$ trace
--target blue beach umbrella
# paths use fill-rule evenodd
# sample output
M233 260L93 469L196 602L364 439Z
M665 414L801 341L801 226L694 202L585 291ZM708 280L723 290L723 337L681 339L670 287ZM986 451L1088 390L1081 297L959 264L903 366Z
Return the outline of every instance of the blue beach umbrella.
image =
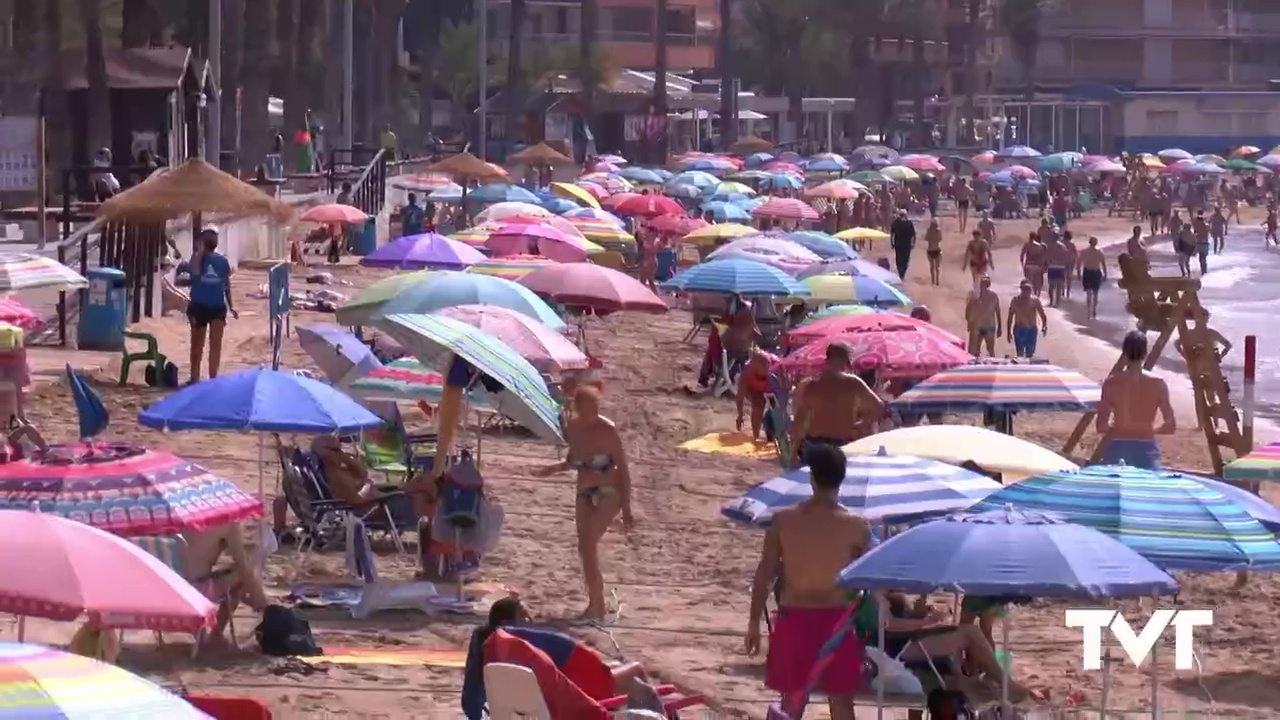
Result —
M696 170L687 170L675 175L666 181L667 188L678 185L691 185L701 190L718 186L722 182L719 178L707 172Z
M226 374L188 386L145 408L138 415L139 425L155 429L178 431L191 430L268 432L318 434L348 434L381 426L385 421L351 398L324 383L289 372L251 368Z
M1237 503L1193 478L1176 472L1101 465L1034 476L1007 487L976 504L973 510L993 510L1009 505L1024 510L1058 514L1070 522L1088 526L1113 537L1161 567L1170 570L1215 571L1280 568L1280 545L1272 534Z
M467 201L478 203L523 202L535 205L539 205L539 198L532 192L522 187L505 183L491 183L469 191L466 196Z
M494 305L526 315L560 332L567 326L552 308L525 287L515 282L491 275L455 272L439 272L403 288L374 313L375 317L396 314L429 313L445 308L461 305Z
M1042 173L1063 173L1078 166L1079 160L1065 153L1046 156L1039 159L1036 164L1036 169Z
M295 328L300 345L329 381L341 387L345 382L357 378L382 365L369 346L343 327L325 323L299 326Z
M838 172L845 172L848 168L847 162L843 164L835 159L830 157L816 159L806 163L805 168L807 172L819 172L823 173Z
M773 160L774 156L767 152L757 152L746 157L743 165L747 168L757 168Z
M581 207L579 204L569 199L557 196L543 196L539 193L541 197L539 201L539 205L550 212L557 214L563 214L572 211Z
M1175 580L1147 559L1101 532L1042 514L1005 509L976 515L953 516L916 526L880 544L842 570L838 580L843 587L870 590L900 590L910 593L928 593L940 590L989 597L1021 596L1067 598L1144 597L1175 594L1179 588Z
M1029 146L1021 145L1016 145L1007 147L995 153L996 157L1003 158L1028 158L1039 157L1043 154Z
M699 206L699 213L711 212L716 222L751 222L751 215L740 207L729 202L717 201L708 201Z
M703 197L704 189L691 184L679 184L667 183L663 189L663 193L668 196L688 200L697 199Z
M576 208L563 214L563 217L570 219L577 219L592 220L609 223L615 225L619 228L625 227L624 221L617 216L605 210L593 208Z
M1101 389L1098 383L1074 371L1047 364L1022 364L974 363L940 372L923 381L893 401L893 407L903 412L922 413L956 413L1038 411L1081 412L1093 411L1100 399Z
M705 197L703 202L712 202L731 203L739 206L743 203L753 200L754 198L743 193L731 192L718 192Z
M808 288L784 272L766 264L742 259L723 259L700 264L683 271L660 285L664 290L675 291L739 294L750 296L796 296L807 297L810 292Z
M647 184L661 184L665 182L663 176L648 167L630 167L622 168L617 174L621 177L634 183Z
M804 182L797 176L785 173L772 173L767 180L762 181L765 186L771 189L787 189L798 190L804 187Z
M858 257L857 253L845 242L826 233L815 231L796 231L784 234L783 238L808 249L825 259L832 259L851 260Z
M427 199L436 202L443 202L447 203L458 202L462 199L463 193L463 187L454 183L434 190L427 196Z
M893 524L905 523L962 509L1000 489L1001 485L985 476L953 465L912 456L891 456L883 452L873 455L852 455L847 458L846 477L840 488L839 503L853 514L868 520ZM763 527L771 523L774 513L812 497L811 476L808 467L801 467L762 483L722 507L721 514L729 519Z

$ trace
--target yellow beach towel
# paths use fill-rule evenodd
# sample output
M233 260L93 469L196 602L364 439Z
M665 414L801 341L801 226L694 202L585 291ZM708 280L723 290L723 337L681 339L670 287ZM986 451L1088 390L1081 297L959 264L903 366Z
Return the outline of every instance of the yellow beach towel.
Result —
M686 441L676 447L681 450L714 454L725 454L756 459L771 460L776 458L777 451L773 443L765 441L754 442L748 434L740 432L715 432Z
M324 655L314 661L346 665L359 665L372 664L398 666L424 666L460 669L465 668L466 652L459 649L443 649L412 647L390 647L326 646Z

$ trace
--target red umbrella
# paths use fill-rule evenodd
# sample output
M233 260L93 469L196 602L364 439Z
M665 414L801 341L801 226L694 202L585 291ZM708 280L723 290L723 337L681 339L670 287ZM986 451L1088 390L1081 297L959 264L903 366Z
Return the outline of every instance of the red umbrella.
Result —
M968 363L973 359L967 352L956 347L937 334L908 330L870 332L824 338L806 345L786 356L776 365L794 376L804 376L816 374L824 368L827 348L835 343L848 348L854 369L858 371L875 371L880 378L927 378L939 372Z
M599 265L579 263L567 265L559 265L538 269L520 278L518 282L537 294L559 304L589 308L594 314L605 314L618 311L630 311L664 313L668 309L665 302L633 277Z
M685 210L679 203L666 196L657 194L647 194L628 198L611 206L615 213L635 215L646 217L653 217L672 214L684 214Z
M900 159L900 164L919 172L944 172L946 169L935 156L919 154L904 156Z
M342 204L324 204L311 207L299 216L299 220L312 222L335 224L365 222L369 216L355 207Z
M660 233L684 236L710 224L700 218L692 218L683 214L672 214L670 215L662 215L652 219L648 224Z
M606 207L613 211L617 212L617 206L624 202L631 200L632 198L645 197L638 193L628 192L622 192L610 195L600 200L602 206Z
M806 203L800 200L792 198L782 198L774 197L752 209L750 213L753 217L795 221L815 221L819 219L817 211Z
M587 256L587 250L574 238L551 225L513 223L509 223L492 232L484 243L496 256L525 254L529 254L536 246L538 253L558 262L583 262Z
M786 347L795 349L823 339L870 332L883 332L916 331L935 335L963 350L966 346L963 340L946 330L926 321L895 312L883 312L828 317L805 325L790 331L786 334Z

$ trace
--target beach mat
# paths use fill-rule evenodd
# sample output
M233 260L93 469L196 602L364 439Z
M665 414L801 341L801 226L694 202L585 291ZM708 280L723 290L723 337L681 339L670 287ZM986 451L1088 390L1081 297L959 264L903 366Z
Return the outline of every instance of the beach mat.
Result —
M776 446L771 442L764 441L754 442L748 434L740 432L715 432L683 442L676 449L711 454L724 454L755 459L772 460L777 457Z
M313 659L314 661L345 665L425 666L455 669L465 668L466 652L460 649L447 649L412 647L379 647L331 646L326 644L324 655Z

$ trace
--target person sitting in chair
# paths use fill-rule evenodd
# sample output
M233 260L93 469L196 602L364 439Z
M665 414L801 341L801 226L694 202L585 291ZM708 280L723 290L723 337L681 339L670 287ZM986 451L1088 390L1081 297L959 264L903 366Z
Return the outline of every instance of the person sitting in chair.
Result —
M370 481L368 468L359 457L345 451L339 438L331 435L315 436L311 444L311 451L320 461L328 487L334 498L354 507L364 505L382 497L382 492Z
M212 601L221 601L216 625L212 637L220 639L241 600L260 613L271 604L246 550L239 523L229 523L200 531L187 531L180 534L186 543L182 566L186 579ZM225 553L231 561L230 567L217 565Z

